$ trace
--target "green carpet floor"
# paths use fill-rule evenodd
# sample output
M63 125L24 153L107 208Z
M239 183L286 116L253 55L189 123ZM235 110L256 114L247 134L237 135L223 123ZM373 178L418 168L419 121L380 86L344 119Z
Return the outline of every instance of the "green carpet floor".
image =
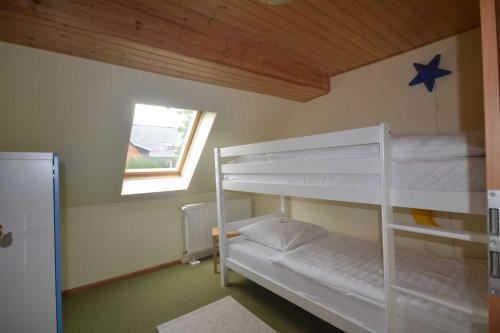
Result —
M214 275L211 260L205 260L200 265L192 266L184 264L164 269L160 271L133 278L95 289L76 295L63 298L63 324L65 333L127 333L136 332L155 333L157 325L177 317L229 295L279 332L287 333L328 332L341 332L328 324L267 290L233 272L230 273L230 287L220 288L219 275Z

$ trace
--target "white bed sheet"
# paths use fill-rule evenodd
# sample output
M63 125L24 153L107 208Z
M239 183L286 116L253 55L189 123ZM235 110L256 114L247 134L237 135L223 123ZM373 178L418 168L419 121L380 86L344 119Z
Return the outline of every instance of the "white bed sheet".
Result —
M382 332L385 327L385 312L382 303L375 301L370 301L362 297L357 297L353 293L331 288L300 274L291 271L285 267L271 263L271 259L283 253L240 237L231 239L228 243L228 258L253 270L275 282L290 289L299 294L315 301L368 329L377 332ZM467 332L481 332L486 331L485 319L477 318L421 300L415 300L415 307L419 312L408 311L408 306L398 308L398 330L402 332Z
M436 191L467 192L485 192L485 162L484 157L470 157L447 160L417 160L402 162L393 161L391 165L392 189L409 190ZM365 188L379 186L381 178L377 175L360 174L340 175L310 175L240 174L225 174L223 180L234 182L268 183L279 184L291 184L314 185L344 187L356 187ZM265 161L253 163L270 163Z

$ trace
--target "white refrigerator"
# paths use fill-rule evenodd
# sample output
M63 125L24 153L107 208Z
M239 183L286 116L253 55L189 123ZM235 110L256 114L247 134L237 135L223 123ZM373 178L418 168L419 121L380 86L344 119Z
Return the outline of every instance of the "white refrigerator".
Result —
M25 333L29 332L46 333L62 333L60 254L59 168L57 155L52 153L0 153L0 333Z

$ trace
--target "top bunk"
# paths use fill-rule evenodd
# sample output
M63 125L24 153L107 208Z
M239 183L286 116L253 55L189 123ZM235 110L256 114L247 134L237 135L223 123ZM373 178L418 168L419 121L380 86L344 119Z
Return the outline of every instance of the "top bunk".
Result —
M484 157L484 139L478 134L465 135L391 136L389 126L383 123L376 126L294 138L215 149L218 182L223 190L237 191L380 205L386 199L391 206L484 215L486 203Z

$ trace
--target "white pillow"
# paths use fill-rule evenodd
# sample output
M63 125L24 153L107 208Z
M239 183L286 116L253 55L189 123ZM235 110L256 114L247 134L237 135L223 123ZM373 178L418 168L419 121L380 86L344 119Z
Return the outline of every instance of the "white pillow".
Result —
M327 230L319 226L301 221L290 219L286 217L276 217L253 223L238 230L242 235L251 240L280 251L284 251L291 250L302 244L328 234Z

